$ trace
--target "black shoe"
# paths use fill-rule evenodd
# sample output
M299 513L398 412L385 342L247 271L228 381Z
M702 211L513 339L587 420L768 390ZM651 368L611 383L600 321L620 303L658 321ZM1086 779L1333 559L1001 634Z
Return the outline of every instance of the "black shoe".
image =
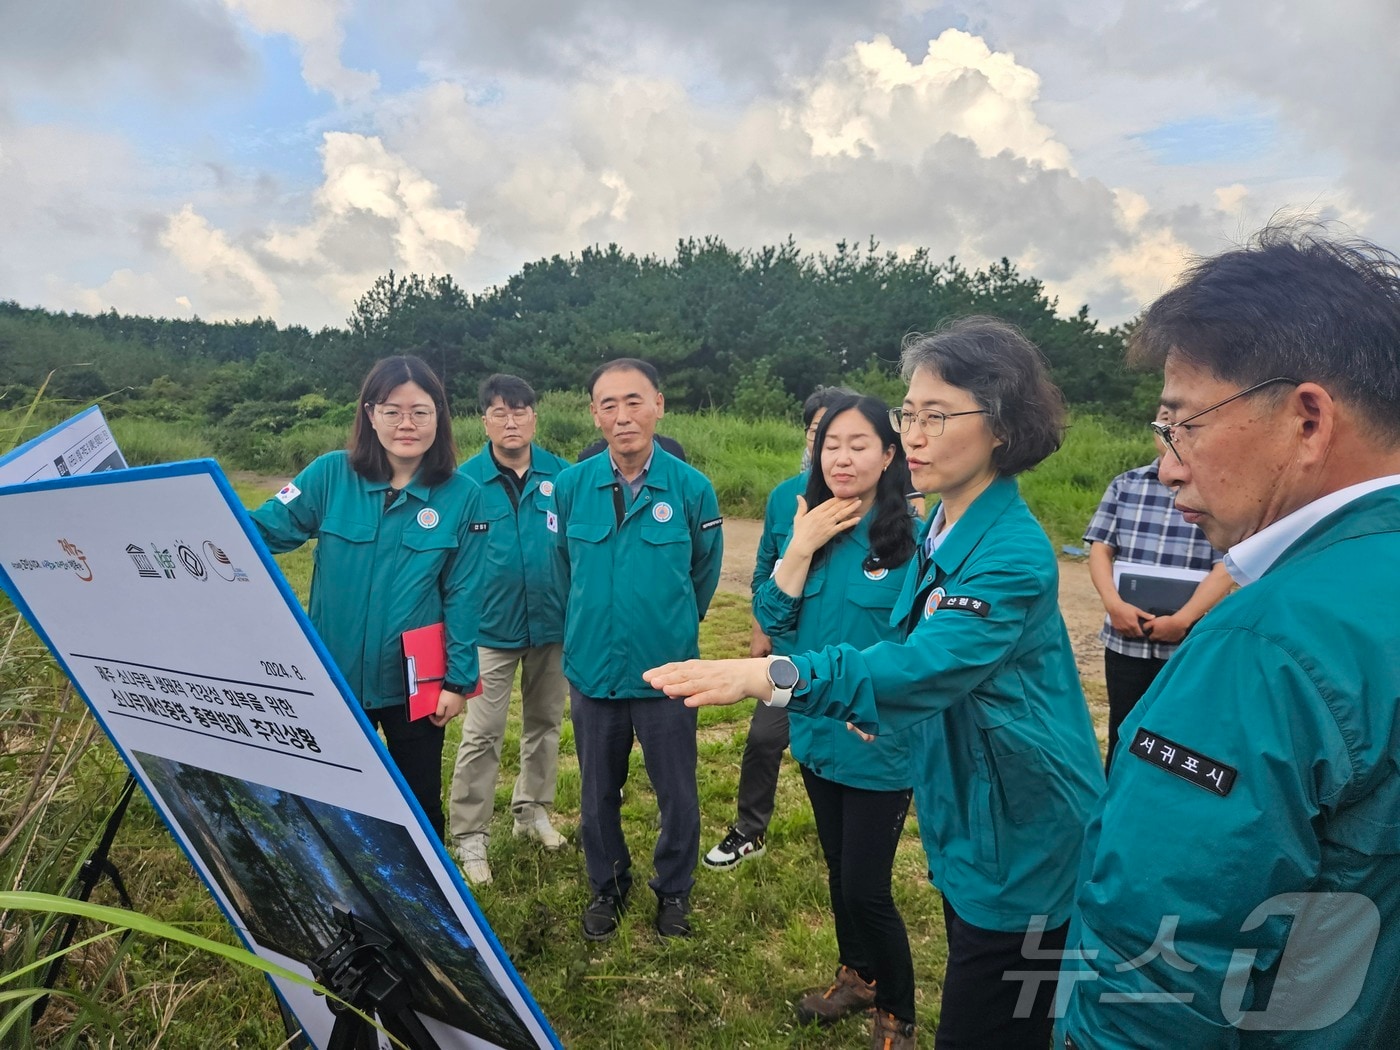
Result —
M623 899L609 894L597 894L584 911L582 918L583 932L586 939L597 941L606 940L615 934L625 907Z
M658 901L658 909L655 924L656 932L662 937L686 937L691 936L692 930L687 918L689 910L688 898L682 896L661 896Z

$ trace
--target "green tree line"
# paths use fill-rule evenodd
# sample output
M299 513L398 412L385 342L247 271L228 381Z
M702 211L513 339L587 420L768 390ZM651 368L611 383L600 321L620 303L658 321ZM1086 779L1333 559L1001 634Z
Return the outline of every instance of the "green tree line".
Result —
M1086 411L1130 420L1149 414L1156 386L1122 367L1123 329L1099 327L1084 307L1064 318L1039 281L1005 261L970 271L951 258L937 263L922 249L906 256L841 241L830 253L803 253L792 243L739 251L709 237L680 241L672 258L631 255L616 245L531 262L496 288L469 295L449 276L385 273L357 301L344 327L279 326L266 319L233 322L59 313L0 300L0 409L24 402L54 369L49 395L79 402L104 396L111 415L133 414L276 433L306 421L344 415L369 364L386 354L412 351L438 368L460 410L472 404L479 378L496 370L521 374L541 390L579 389L595 365L619 354L647 358L661 369L669 403L682 409L733 409L748 414L788 416L815 385L845 381L877 393L891 393L901 337L968 313L990 314L1019 324L1042 349L1070 403Z

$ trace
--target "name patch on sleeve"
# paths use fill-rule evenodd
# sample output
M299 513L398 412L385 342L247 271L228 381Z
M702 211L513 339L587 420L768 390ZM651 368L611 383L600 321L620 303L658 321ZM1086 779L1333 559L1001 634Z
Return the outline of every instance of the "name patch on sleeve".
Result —
M1186 748L1145 728L1138 728L1130 749L1132 754L1222 798L1231 792L1237 776L1237 769Z
M702 522L700 527L702 531L721 526L723 521L722 516L705 522Z
M483 532L487 532L489 528L489 522L473 522L469 524L469 531L474 533Z
M973 596L946 594L940 586L931 591L926 602L924 613L925 619L940 611L955 611L971 613L985 619L991 609L991 603Z

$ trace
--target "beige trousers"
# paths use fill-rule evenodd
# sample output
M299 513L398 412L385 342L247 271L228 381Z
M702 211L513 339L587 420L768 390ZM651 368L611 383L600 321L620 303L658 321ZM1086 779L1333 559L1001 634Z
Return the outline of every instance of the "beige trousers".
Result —
M495 790L516 668L520 668L522 708L519 773L514 784L511 807L517 822L532 822L537 811L553 805L557 778L560 727L568 689L562 671L562 643L515 649L478 648L483 694L468 701L451 786L448 817L452 840L475 834L488 835L494 807Z

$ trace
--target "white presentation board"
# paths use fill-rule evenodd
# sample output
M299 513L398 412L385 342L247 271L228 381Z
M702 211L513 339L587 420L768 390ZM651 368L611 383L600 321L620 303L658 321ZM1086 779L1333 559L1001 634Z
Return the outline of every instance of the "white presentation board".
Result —
M115 441L100 407L94 405L50 430L13 450L0 459L0 486L121 469L128 465Z
M0 582L61 663L131 767L250 950L300 973L336 939L338 908L395 939L389 954L406 983L417 1015L440 1046L525 1048L560 1045L398 775L216 463L203 461L75 476L0 489ZM278 989L316 1046L325 1046L334 1021L325 1000L294 984L278 980Z

